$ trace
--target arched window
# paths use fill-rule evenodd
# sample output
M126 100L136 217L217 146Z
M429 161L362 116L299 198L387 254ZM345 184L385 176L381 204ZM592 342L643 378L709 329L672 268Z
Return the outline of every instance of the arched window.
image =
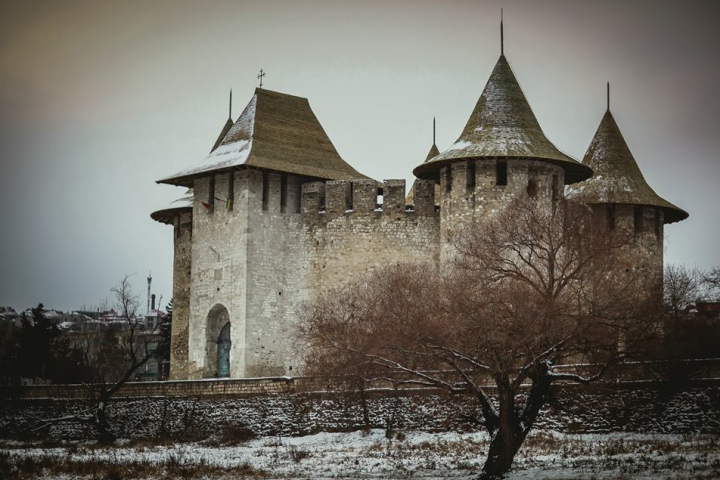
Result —
M206 320L205 339L205 358L203 372L204 378L223 377L230 377L230 365L231 335L230 318L228 310L221 304L217 304L210 309Z

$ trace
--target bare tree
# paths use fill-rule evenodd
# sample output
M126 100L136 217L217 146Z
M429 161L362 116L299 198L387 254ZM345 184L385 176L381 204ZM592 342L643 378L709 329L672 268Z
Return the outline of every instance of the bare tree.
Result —
M664 301L666 312L664 358L669 359L710 358L716 357L718 352L718 322L705 312L699 310L698 301L712 301L720 292L720 269L716 267L708 271L692 268L682 265L669 265L665 268L664 289ZM690 363L676 365L671 363L660 373L671 379L688 378L703 371L694 371Z
M690 268L683 265L675 265L671 264L665 267L664 278L664 287L663 292L665 305L671 317L677 321L687 309L688 306L696 302L703 295L703 274L696 268Z
M482 414L476 419L492 437L480 479L503 478L551 392L553 382L591 383L601 377L608 368L647 344L657 333L657 326L643 316L649 285L642 274L617 267L630 236L618 231L607 231L586 206L568 204L552 210L532 201L513 204L502 218L474 225L455 237L456 259L439 271L428 265L397 265L384 270L364 280L324 294L301 310L300 336L307 344L307 373L324 375L342 373L361 376L367 381L442 388L451 393L468 395L475 399Z
M91 372L92 379L84 384L90 396L90 407L80 414L47 420L40 420L38 425L32 429L38 431L56 423L68 421L83 421L94 425L98 429L100 443L112 442L116 437L107 415L107 405L111 398L129 381L134 378L135 373L152 358L154 353L151 347L159 340L162 323L151 331L143 330L143 326L137 313L139 304L137 296L133 293L127 274L111 291L114 297L114 309L118 313L113 323L102 337L103 341L99 350L91 352L90 348L86 349L86 362Z
M708 293L708 297L716 301L720 301L720 266L716 266L706 273L704 275L703 279Z

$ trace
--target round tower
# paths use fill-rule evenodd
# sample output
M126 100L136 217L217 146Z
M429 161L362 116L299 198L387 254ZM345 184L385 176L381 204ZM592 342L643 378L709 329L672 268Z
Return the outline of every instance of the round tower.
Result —
M171 336L170 369L170 378L179 380L188 379L188 338L190 294L192 231L194 194L192 188L188 188L184 196L173 202L165 208L152 213L151 218L160 223L174 226L173 285L172 301L173 305L173 318ZM210 152L215 151L227 134L234 123L232 119L232 90L230 94L229 115L219 135Z
M546 137L529 105L505 56L502 53L460 137L445 151L415 168L413 172L419 179L434 180L440 185L440 227L443 240L451 233L474 219L487 218L502 210L516 198L531 197L550 206L564 195L564 185L588 179L592 173L591 169L557 149ZM447 242L442 241L441 255L447 254Z
M626 271L638 269L646 273L652 287L661 287L663 277L664 225L687 219L688 213L659 196L647 183L610 110L608 85L608 96L607 109L583 159L583 163L595 172L590 179L572 186L567 194L569 198L591 205L599 221L604 223L606 228L627 234L631 241L618 257L618 267Z

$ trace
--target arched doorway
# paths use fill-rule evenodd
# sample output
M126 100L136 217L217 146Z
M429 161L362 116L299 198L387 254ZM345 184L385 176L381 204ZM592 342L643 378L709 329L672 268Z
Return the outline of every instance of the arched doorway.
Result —
M230 377L230 348L231 344L230 335L230 323L228 322L222 329L217 341L218 345L217 349L218 353L217 366L217 377L222 378Z
M231 330L229 312L222 304L217 304L210 309L206 320L205 351L205 359L203 371L204 378L230 377L231 351Z

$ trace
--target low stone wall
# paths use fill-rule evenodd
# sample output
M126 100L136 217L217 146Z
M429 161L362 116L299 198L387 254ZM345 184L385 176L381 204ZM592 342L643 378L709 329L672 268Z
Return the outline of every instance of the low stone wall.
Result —
M259 378L212 379L152 382L127 382L114 397L159 397L176 398L199 397L241 397L257 395L320 392L337 389L341 378L297 377L269 377ZM690 378L707 378L720 379L720 359L697 359L677 362L627 363L604 377L603 384L615 385L619 382L656 381L659 377L675 381ZM87 387L80 385L36 385L11 388L0 388L0 398L22 398L29 399L52 398L70 398L83 399L88 397ZM556 366L553 371L578 373L586 375L593 373L582 365ZM392 385L387 382L368 386L369 389L385 389L392 390ZM457 381L457 377L449 376L448 380ZM488 385L493 384L488 377Z
M243 396L288 393L293 392L300 388L312 388L312 380L304 378L274 377L270 378L232 379L214 379L190 381L138 382L128 382L121 388L115 397L166 397L170 398L187 397ZM82 399L88 397L88 389L82 385L38 385L21 387L9 392L8 396L18 398L71 398Z
M445 394L434 390L396 391L377 390L356 393L311 392L247 394L243 396L218 395L198 396L127 396L112 399L108 407L110 421L119 436L126 438L167 438L175 440L198 440L221 435L226 431L249 430L258 435L304 435L324 431L341 431L369 428L407 429L429 431L464 430L481 428L468 419L479 414L476 403L469 396ZM543 410L537 422L537 428L579 433L626 431L657 433L720 433L720 380L685 383L639 382L591 386L559 386L554 391L554 398ZM4 399L0 406L0 435L6 437L25 436L44 419L70 416L88 409L89 401L78 398L26 398ZM57 423L42 431L41 435L56 439L72 440L92 438L97 434L91 426L75 421ZM271 389L297 385L298 379L284 383L275 378L250 383ZM225 382L209 382L208 387L228 391L216 385ZM245 383L228 380L228 385Z

